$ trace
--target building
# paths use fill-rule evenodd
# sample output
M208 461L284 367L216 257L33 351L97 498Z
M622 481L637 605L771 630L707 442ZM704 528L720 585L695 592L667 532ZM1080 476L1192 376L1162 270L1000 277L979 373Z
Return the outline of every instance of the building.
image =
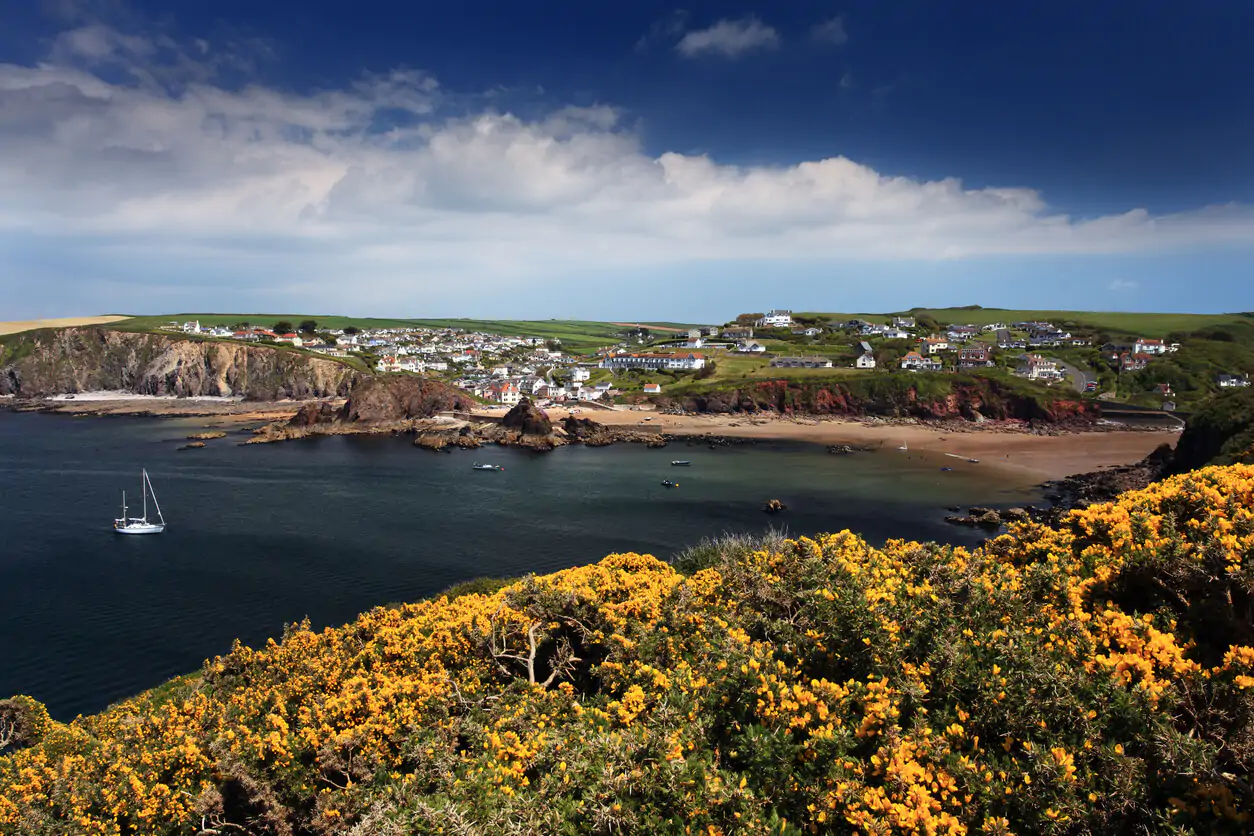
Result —
M861 352L855 362L855 367L861 369L872 369L876 367L876 363L872 349L869 343L864 341L859 343Z
M752 327L730 327L723 330L722 335L725 339L731 340L752 339L754 335Z
M1139 352L1125 352L1119 353L1119 367L1121 372L1134 372L1139 371L1145 368L1153 358L1150 354Z
M966 342L978 336L980 332L979 327L972 325L952 325L947 330L947 336L951 341Z
M303 341L296 333L285 333L274 337L275 342L281 342L288 343L296 347L300 347L303 345Z
M916 321L914 317L904 316L895 316L892 321L892 325L897 328L906 329L912 329L916 327Z
M792 312L788 310L776 309L778 310L771 310L757 321L758 327L788 327L792 325Z
M945 338L939 337L927 337L919 340L919 352L932 355L950 348L950 344Z
M804 356L802 357L778 357L771 360L769 365L773 368L832 368L833 364L829 358L816 356Z
M822 335L823 329L811 326L811 327L793 329L792 332L795 335L802 335L813 338Z
M515 383L508 381L492 383L488 388L488 396L491 400L508 405L516 405L521 399L521 392L519 386Z
M1062 377L1057 362L1037 354L1029 354L1021 358L1017 373L1023 375L1032 380L1056 380Z
M649 394L653 395L657 394L661 394L661 385L657 383L646 383L643 388L644 394Z
M740 353L750 353L759 354L765 352L765 346L755 341L749 340L739 342L736 349Z
M1250 385L1248 375L1244 374L1237 375L1222 373L1217 376L1216 381L1217 385L1221 388L1244 388Z
M589 380L591 376L591 371L587 368L576 366L571 367L569 372L570 380L574 382L584 382Z
M1169 352L1169 347L1165 344L1163 340L1155 339L1146 339L1142 338L1135 341L1132 348L1133 352L1151 355L1161 355Z
M971 368L988 367L993 365L991 349L987 344L978 344L960 348L958 364L960 368Z
M943 368L941 362L935 358L931 357L925 357L916 351L910 351L900 360L900 368L904 370L921 371L939 371Z
M703 368L706 362L703 354L692 352L674 354L643 353L637 354L620 354L607 356L598 364L602 368L617 370L644 369L649 370L697 370Z

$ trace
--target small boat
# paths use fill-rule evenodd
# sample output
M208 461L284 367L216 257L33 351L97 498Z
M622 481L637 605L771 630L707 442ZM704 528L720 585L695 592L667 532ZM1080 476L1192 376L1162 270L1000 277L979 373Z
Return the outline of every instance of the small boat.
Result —
M952 471L951 467L945 466L947 467L941 467L940 470L942 472L947 472Z
M502 466L490 464L485 464L473 463L472 469L476 470L497 471L503 471L504 469Z
M671 463L672 466L691 466L691 460L673 460Z
M674 488L679 486L680 483L669 480L664 480L661 484L665 487L670 488Z
M158 534L163 532L166 526L149 478L145 468L142 472L141 488L143 495L143 516L139 518L128 518L125 491L122 495L122 516L114 521L114 529L117 533L132 535ZM159 522L153 523L147 519L147 498L151 491Z
M908 443L903 441L902 445L898 447L899 450L904 451L908 451Z

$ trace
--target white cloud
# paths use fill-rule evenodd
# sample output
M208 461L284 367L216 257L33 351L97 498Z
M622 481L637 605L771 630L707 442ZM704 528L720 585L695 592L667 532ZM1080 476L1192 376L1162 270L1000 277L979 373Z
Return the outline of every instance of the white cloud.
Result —
M781 44L781 38L776 30L752 16L737 20L721 20L706 29L690 31L680 40L676 47L677 51L686 57L692 57L711 54L733 59L752 51L775 49Z
M840 79L839 86L843 89L851 89L855 86L855 82L851 73L845 72Z
M1138 281L1116 278L1109 284L1108 289L1116 292L1133 290L1138 287Z
M179 58L188 71L154 84L144 48L113 32L94 32L92 39L72 38L49 62L32 67L0 64L0 236L65 242L60 251L129 261L139 273L162 269L171 283L213 265L267 275L272 287L297 294L335 287L352 298L392 298L418 283L439 281L490 295L521 279L542 281L557 274L595 276L610 268L640 276L642 289L653 271L706 260L766 260L806 264L852 260L944 260L1008 254L1131 253L1254 241L1254 212L1238 204L1156 217L1141 209L1081 221L1052 210L1032 188L967 188L957 179L929 181L885 175L842 156L777 166L737 166L675 151L651 155L614 107L564 108L532 121L494 110L450 117L440 111L446 94L432 77L408 69L364 76L343 89L298 94L259 85L228 89L213 82L213 44L189 43ZM17 276L18 262L0 246L0 276ZM109 56L111 73L96 70L100 55ZM388 130L378 121L404 115Z
M811 39L817 42L831 44L839 46L848 42L849 38L845 28L842 16L837 16L831 19L812 27L810 31Z

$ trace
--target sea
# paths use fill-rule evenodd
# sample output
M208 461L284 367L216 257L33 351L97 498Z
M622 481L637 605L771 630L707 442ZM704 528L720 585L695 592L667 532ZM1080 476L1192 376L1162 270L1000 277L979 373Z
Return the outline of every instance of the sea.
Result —
M378 605L419 600L472 578L548 573L628 550L666 558L707 536L782 527L795 536L850 529L874 543L901 538L974 545L984 534L944 523L946 505L1008 507L1041 500L1039 489L955 459L888 448L873 453L833 454L816 445L783 442L721 447L679 442L657 450L631 444L589 449L577 444L546 453L497 447L440 454L415 447L405 436L335 436L245 447L249 429L236 427L201 449L180 450L189 434L205 430L207 419L67 416L0 411L0 697L25 693L45 703L54 717L67 721L199 668L205 660L228 651L234 638L255 646L307 616L316 627L341 624ZM141 469L147 468L168 528L157 536L122 537L111 530L125 489L132 514L140 511ZM788 510L774 517L761 511L766 499L781 499ZM473 471L474 462L502 465L503 471ZM690 459L691 467L670 466L673 459Z

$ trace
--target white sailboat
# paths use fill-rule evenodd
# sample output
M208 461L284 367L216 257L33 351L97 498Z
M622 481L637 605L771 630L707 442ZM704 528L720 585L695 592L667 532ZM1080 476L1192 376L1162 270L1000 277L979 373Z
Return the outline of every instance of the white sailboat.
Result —
M142 472L141 488L143 495L143 516L139 518L128 518L125 491L122 498L122 517L114 520L114 529L117 533L130 535L151 534L157 534L163 532L166 526L148 475L145 468ZM151 492L159 522L154 523L149 521L147 517L147 499Z
M908 443L904 440L903 443L898 449L902 451L908 451Z

